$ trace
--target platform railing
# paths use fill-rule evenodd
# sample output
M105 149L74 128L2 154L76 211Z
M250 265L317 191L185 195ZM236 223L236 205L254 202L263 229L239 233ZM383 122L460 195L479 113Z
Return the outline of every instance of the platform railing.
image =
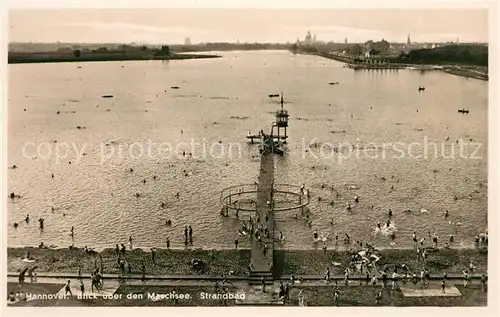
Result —
M242 184L229 187L222 190L220 194L220 201L223 207L228 209L244 211L256 211L256 204L248 203L249 199L248 194L254 194L259 193L258 184L254 183L255 184ZM298 186L290 184L273 184L273 196L277 198L277 194L282 194L286 196L291 196L296 198L298 202L292 204L284 207L274 207L273 211L282 211L299 209L303 208L309 204L310 200L306 190ZM256 196L252 196L254 203L256 200ZM243 205L239 202L242 200L246 201Z

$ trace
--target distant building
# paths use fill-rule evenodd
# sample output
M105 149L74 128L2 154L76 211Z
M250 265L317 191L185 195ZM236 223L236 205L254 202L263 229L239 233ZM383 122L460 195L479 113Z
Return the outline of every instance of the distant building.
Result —
M410 46L411 44L410 34L408 34L407 39L407 45Z
M191 41L190 37L186 37L184 41L184 44L187 45L191 45Z
M304 44L308 45L312 44L312 37L310 31L308 31L305 38L304 43Z
M297 45L306 46L314 46L318 45L325 44L324 42L318 41L316 34L311 34L310 30L308 31L307 31L306 35L303 41L300 41L300 39L298 37L296 43Z
M373 48L365 52L364 56L366 57L364 58L369 58L374 56L379 55L379 52Z
M345 39L345 44L348 44L348 41L346 36Z

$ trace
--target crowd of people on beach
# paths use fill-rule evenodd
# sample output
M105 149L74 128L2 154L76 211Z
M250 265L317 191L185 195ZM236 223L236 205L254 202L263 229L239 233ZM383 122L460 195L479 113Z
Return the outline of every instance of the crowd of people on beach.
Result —
M420 266L412 269L406 264L400 265L393 265L391 270L387 264L380 270L378 263L380 257L376 249L368 243L357 240L351 246L351 236L345 231L343 241L346 248L352 255L351 262L344 269L344 285L348 286L352 274L357 274L361 284L364 279L367 285L378 285L378 280L382 281L382 290L377 294L376 302L380 301L383 295L383 289L387 288L388 281L392 281L392 289L397 288L399 282L416 284L420 282L422 287L429 286L430 274L426 266L429 250L436 250L441 246L449 249L455 241L455 232L451 233L444 241L444 246L438 236L428 231L426 236L418 236L416 231L413 231L411 242L416 254L416 259ZM274 238L283 243L285 239L283 232L278 231L277 237L272 237L269 229L270 213L262 214L257 213L247 219L241 219L242 223L234 242L234 247L238 249L240 236L248 236L253 241L257 241L264 257L267 257ZM334 240L335 245L339 245L339 232L335 233L334 238L330 238L330 233L320 234L317 229L313 229L313 224L310 212L307 208L303 208L293 216L294 220L303 220L312 231L312 237L313 245L322 241L324 253L328 250L328 240ZM396 232L393 220L394 214L392 209L388 208L386 221L377 221L373 234L384 234L391 239L390 245L395 246ZM131 263L126 261L125 257L126 247L122 242L121 246L116 245L117 266L120 268L121 276L134 272ZM102 274L96 264L96 269L91 273L92 291L102 289ZM280 283L278 297L283 300L288 299L290 290L294 284L293 278L291 283ZM18 284L23 285L26 275L36 280L36 266L20 271ZM488 247L488 230L475 236L474 243L476 247ZM361 197L356 194L345 203L345 209L349 214L356 210L355 206L359 204ZM191 225L184 225L184 246L193 245L193 229ZM472 261L470 267L463 270L464 288L470 285L474 269ZM334 207L340 197L340 192L331 185L331 190L335 193L335 197L328 204ZM331 268L327 266L325 276L325 281L328 285L331 281ZM311 196L310 191L302 185L300 194L309 199ZM446 291L447 275L445 271L441 284L443 293ZM272 210L274 202L271 190L271 196L267 199L268 210ZM146 273L146 268L144 260L139 267L144 280ZM152 262L156 264L156 248L150 248ZM334 296L337 305L340 299L340 290L335 287ZM485 291L486 277L483 273L481 277L481 289ZM41 217L38 220L40 230L44 230L45 219ZM221 216L229 217L228 208L221 208ZM74 239L75 233L75 227L71 226L69 235ZM130 250L133 250L133 239L131 235L128 240ZM28 213L24 220L25 224L30 224L30 215ZM450 213L447 209L444 213L444 219L450 218ZM11 192L10 198L14 199L22 197ZM165 241L168 250L171 243L169 236ZM172 226L172 221L169 219L165 221L165 226ZM235 216L239 219L239 209L235 207ZM325 200L321 196L317 196L318 203ZM160 208L166 208L166 204L161 201ZM426 239L432 242L432 247L426 244ZM16 230L20 224L16 222L13 225ZM252 262L249 266L249 273L253 270ZM322 183L321 188L326 189L328 185ZM85 247L85 251L92 252L92 249ZM421 214L429 212L422 208ZM25 259L32 260L29 253ZM335 221L331 219L330 226L334 225ZM190 176L184 169L184 176ZM176 193L175 197L180 198L180 193ZM46 247L41 241L40 248ZM391 191L396 190L392 184ZM68 281L67 288L71 292ZM81 266L78 274L81 276ZM263 292L266 284L263 282ZM334 263L334 267L341 264ZM411 212L410 209L402 212ZM382 177L382 182L387 179ZM142 183L147 183L145 178ZM54 207L50 207L54 213Z

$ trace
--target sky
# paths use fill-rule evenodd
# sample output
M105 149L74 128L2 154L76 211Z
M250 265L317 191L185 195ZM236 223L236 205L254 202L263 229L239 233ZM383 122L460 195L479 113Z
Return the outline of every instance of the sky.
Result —
M318 40L326 41L343 42L346 36L350 43L384 39L393 42L405 42L409 33L413 42L439 42L456 41L458 36L460 42L488 42L488 9L287 9L115 9L18 9L9 11L9 42L58 42L101 43L121 43L176 44L184 43L185 37L190 37L192 43L225 41L230 42L295 42L297 38L303 40L307 31L316 34Z

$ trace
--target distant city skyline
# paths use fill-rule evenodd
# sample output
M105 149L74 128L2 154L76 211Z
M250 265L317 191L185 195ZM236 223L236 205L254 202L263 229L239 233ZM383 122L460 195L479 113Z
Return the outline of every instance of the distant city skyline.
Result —
M194 44L202 42L245 42L278 43L295 42L298 38L304 41L307 31L316 36L318 41L343 43L347 37L349 43L385 40L392 42L406 43L409 33L413 42L456 42L457 38L462 42L488 42L488 11L484 9L325 9L321 10L311 9L304 10L282 9L249 9L245 10L229 9L46 9L42 10L9 10L9 42L60 42L105 43L185 44L187 38Z

